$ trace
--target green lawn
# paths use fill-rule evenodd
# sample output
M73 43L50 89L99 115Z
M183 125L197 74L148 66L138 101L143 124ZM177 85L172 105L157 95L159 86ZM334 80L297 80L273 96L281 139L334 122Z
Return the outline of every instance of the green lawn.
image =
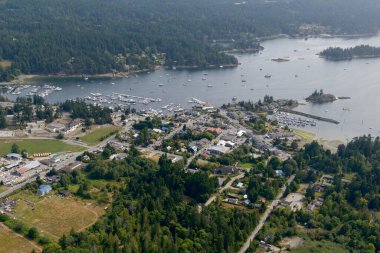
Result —
M8 140L0 140L0 155L4 155L10 152L12 146L14 142L19 146L21 150L26 149L30 155L37 153L54 153L66 151L78 152L84 150L84 148L80 146L70 145L58 140L42 140L32 139L28 140L14 139L10 139L12 140L6 139Z
M245 170L248 170L252 168L253 166L253 164L251 163L239 163L238 166L239 167Z
M83 140L82 141L92 145L94 145L100 142L104 138L108 137L112 132L119 131L120 129L119 127L110 125L111 126L104 126L98 127L92 130L79 139Z
M301 246L291 250L292 253L306 253L304 252L313 253L348 253L349 251L347 250L342 246L336 243L329 241L319 241L305 240Z
M292 130L296 136L300 137L301 138L306 142L308 143L312 141L314 139L315 135L314 133L308 132L303 130L297 129L292 129Z

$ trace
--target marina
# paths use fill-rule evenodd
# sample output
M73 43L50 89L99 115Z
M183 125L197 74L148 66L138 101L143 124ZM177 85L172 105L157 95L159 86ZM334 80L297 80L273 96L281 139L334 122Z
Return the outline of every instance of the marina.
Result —
M49 77L32 80L24 85L16 86L5 86L1 88L3 94L10 99L14 99L18 96L31 96L35 94L42 94L47 101L52 103L79 98L84 99L89 102L109 107L134 107L139 110L156 111L165 113L164 105L173 111L190 108L196 103L192 98L208 102L214 106L220 106L226 103L243 101L258 101L263 99L265 95L270 95L277 99L293 99L301 102L299 106L292 110L333 120L341 123L337 124L315 119L317 126L298 124L304 129L315 133L322 138L343 140L364 134L378 135L380 130L380 118L375 116L372 112L380 109L380 81L380 59L356 59L352 61L330 62L320 58L315 54L332 45L344 47L348 47L360 44L369 44L380 47L380 37L373 37L347 40L335 38L326 39L318 38L311 38L307 40L295 39L279 39L261 42L265 49L257 54L241 54L237 56L241 65L235 68L219 68L204 70L175 70L163 68L151 72L141 73L137 76L131 75L127 78L114 78L92 77L85 81L83 77L74 78L66 77ZM313 104L303 101L316 89L322 89L327 92L352 99L340 99L332 103L320 104ZM293 60L283 64L271 60L286 57Z

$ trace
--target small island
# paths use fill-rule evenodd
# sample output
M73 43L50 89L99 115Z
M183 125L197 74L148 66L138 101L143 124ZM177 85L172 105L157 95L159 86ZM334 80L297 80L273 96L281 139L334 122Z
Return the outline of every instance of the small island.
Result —
M322 89L319 91L315 90L310 96L306 98L307 103L308 102L315 103L320 103L318 104L324 103L335 102L333 101L337 100L336 96L335 96L331 94L325 94Z
M334 47L330 47L326 49L319 53L319 56L328 60L339 61L347 60L351 60L355 58L376 58L380 57L380 47L375 47L367 45L360 45L354 47L348 48Z

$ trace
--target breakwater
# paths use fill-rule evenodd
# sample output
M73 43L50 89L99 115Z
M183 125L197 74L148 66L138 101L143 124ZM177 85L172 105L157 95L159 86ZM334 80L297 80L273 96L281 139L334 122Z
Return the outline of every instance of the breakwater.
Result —
M297 111L296 111L289 109L285 108L281 108L278 110L282 112L294 114L306 117L314 119L321 121L327 122L335 124L339 124L341 122L335 121L337 120L322 117L310 114Z

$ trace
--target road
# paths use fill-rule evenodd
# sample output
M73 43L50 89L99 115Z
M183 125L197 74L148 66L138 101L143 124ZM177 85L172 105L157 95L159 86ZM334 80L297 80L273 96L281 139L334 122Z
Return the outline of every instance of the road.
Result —
M207 206L209 205L216 200L216 199L220 194L221 193L232 186L232 185L235 181L244 177L245 173L242 173L234 177L228 182L227 181L226 185L219 189L217 193L214 194L206 201L205 206Z
M266 210L261 217L258 224L249 236L241 248L238 252L238 253L242 253L246 252L250 245L252 241L253 241L257 234L262 228L264 224L276 205L277 205L279 201L283 195L287 187L288 186L284 185L281 190L281 191L271 203L269 207ZM295 176L296 175L292 175L287 181L287 185L288 185L294 180Z
M23 186L36 180L37 176L36 174L25 181L12 187L1 193L0 194L0 199L5 197L22 188ZM71 153L66 159L59 162L54 166L56 170L59 170L72 163L76 161L76 157L83 152L78 152L80 153ZM96 145L96 146L91 147L86 151L92 152L106 145L109 141L113 140L115 136L113 135L104 140ZM41 173L39 177L44 178L48 171Z

